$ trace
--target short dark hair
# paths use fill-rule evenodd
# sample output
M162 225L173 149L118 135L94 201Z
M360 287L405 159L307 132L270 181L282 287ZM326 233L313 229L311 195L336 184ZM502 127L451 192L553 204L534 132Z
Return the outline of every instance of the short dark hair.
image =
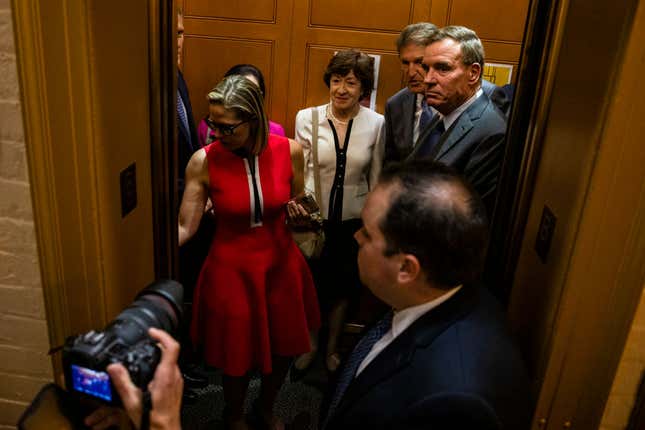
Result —
M237 64L229 69L225 74L224 77L227 77L233 75L239 75L244 76L251 75L257 79L259 87L263 97L266 97L265 81L262 73L259 68L251 64Z
M426 46L429 44L432 37L437 32L438 28L437 26L431 23L423 22L411 24L403 29L396 41L397 51L400 55L402 48L409 44L421 46Z
M341 76L346 76L352 70L361 84L361 99L369 96L374 86L374 59L368 55L358 50L352 49L348 50L338 51L330 60L324 73L323 80L329 89L331 77L334 74Z
M485 208L481 199L472 186L453 169L440 163L426 160L417 160L406 163L395 163L387 167L381 174L379 184L393 186L395 190L392 194L389 209L380 222L380 228L385 238L386 248L385 255L393 255L401 252L415 255L428 279L441 289L475 282L480 275L483 266L488 234Z

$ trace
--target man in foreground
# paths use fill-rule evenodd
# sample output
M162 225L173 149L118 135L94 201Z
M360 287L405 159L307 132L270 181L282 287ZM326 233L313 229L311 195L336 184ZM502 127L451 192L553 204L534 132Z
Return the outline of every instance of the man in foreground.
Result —
M527 429L530 410L528 380L523 363L506 330L502 310L489 293L473 284L479 276L486 244L487 222L482 202L473 189L450 168L430 161L417 161L407 165L394 165L384 171L378 185L369 195L362 213L364 227L355 235L359 245L358 263L362 282L379 298L394 309L368 331L348 358L337 384L324 425L325 429L462 429Z

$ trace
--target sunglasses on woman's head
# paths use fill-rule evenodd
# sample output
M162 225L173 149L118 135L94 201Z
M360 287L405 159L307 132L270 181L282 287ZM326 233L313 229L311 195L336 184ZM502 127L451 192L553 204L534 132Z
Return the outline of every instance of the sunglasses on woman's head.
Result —
M236 128L245 123L249 121L247 120L243 121L237 124L232 125L226 124L219 124L214 122L210 118L206 117L205 120L209 128L213 130L217 129L222 135L229 136L234 134Z

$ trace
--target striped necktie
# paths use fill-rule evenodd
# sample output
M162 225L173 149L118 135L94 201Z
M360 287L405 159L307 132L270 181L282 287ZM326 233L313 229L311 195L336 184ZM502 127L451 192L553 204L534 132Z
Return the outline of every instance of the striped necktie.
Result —
M389 311L376 325L371 328L359 342L350 355L343 369L343 371L339 377L335 392L330 404L329 410L322 428L325 429L329 420L333 415L347 389L354 378L357 371L360 365L369 353L375 344L390 330L392 325L393 311Z
M177 90L177 111L179 119L183 125L186 131L188 137L187 142L190 149L193 150L194 148L192 147L190 129L187 115L185 107L179 90Z

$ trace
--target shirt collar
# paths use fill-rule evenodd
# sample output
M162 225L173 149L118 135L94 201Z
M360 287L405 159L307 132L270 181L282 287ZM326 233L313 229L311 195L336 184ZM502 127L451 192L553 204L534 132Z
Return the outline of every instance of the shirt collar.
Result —
M391 331L394 337L396 337L406 329L420 317L441 304L446 301L462 288L462 284L453 288L446 293L431 301L415 306L409 307L399 311L395 311L393 318Z
M449 114L443 117L444 125L444 129L448 130L449 128L459 117L469 106L475 102L475 100L483 94L481 86L471 98L470 98L457 108L455 109Z

